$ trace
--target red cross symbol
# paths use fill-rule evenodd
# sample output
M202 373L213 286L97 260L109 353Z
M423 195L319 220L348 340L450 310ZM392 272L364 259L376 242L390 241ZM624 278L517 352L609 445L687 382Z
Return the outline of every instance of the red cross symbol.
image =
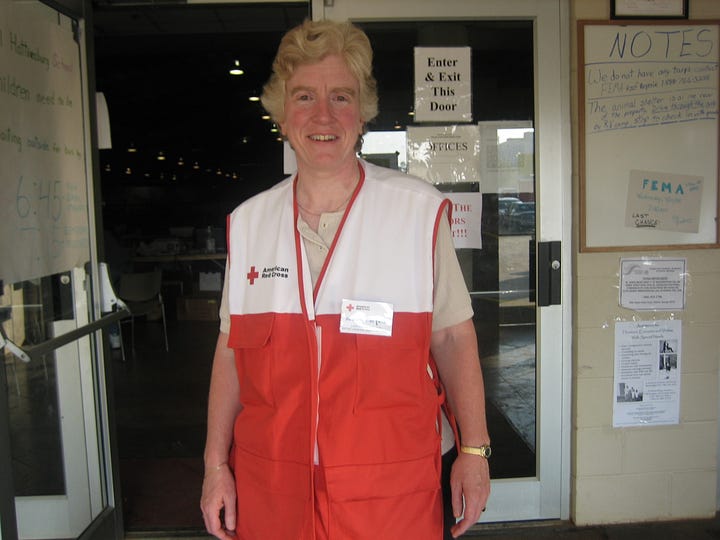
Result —
M255 279L259 278L259 273L256 271L255 266L251 266L250 271L246 276L249 281L250 285L254 284Z
M355 309L353 305L352 304L348 304L347 308L345 308L349 311L353 311Z

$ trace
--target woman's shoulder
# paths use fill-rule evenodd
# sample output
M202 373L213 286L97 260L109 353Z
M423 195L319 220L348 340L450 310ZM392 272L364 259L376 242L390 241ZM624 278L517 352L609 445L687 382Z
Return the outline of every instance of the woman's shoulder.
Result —
M372 183L376 183L378 187L397 190L410 191L431 196L442 197L441 193L430 183L418 177L410 175L401 171L379 166L363 160L362 164L365 170L366 180Z

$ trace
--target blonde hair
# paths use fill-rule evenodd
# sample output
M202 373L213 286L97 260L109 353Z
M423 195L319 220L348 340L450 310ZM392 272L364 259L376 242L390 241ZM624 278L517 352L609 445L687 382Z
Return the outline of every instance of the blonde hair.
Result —
M264 87L261 99L263 106L277 124L285 120L284 106L286 81L290 79L297 68L302 65L319 62L329 55L337 54L343 58L352 74L356 77L359 83L360 94L359 99L361 118L365 124L375 118L378 113L377 83L372 73L372 47L366 34L361 30L349 22L321 21L306 20L300 25L288 31L282 39L272 66L272 75Z

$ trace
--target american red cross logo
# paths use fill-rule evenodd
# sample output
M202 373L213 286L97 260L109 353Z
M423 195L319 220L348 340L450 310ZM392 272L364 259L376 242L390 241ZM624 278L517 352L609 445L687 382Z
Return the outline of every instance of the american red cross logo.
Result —
M246 276L249 281L250 285L254 284L255 279L259 278L259 273L256 271L255 266L251 266L250 271Z
M355 308L352 304L348 304L346 309L349 311L353 311Z

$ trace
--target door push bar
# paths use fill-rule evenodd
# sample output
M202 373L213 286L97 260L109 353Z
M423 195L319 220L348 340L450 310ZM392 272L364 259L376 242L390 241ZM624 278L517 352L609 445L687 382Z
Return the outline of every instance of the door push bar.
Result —
M38 359L43 355L48 353L85 336L102 329L107 326L128 316L129 312L125 309L121 309L112 313L105 315L93 322L65 333L36 345L33 345L23 348L8 339L2 326L0 324L0 350L5 348L14 355L24 362L29 363L33 358Z
M561 241L550 241L548 242L538 242L537 247L537 305L541 307L561 304Z
M36 345L21 347L10 340L0 323L0 351L4 348L24 362L28 363L34 358L38 358L65 345L108 326L130 315L127 305L116 296L109 277L109 271L106 263L100 262L99 267L101 306L101 312L105 314L100 318L90 323Z

